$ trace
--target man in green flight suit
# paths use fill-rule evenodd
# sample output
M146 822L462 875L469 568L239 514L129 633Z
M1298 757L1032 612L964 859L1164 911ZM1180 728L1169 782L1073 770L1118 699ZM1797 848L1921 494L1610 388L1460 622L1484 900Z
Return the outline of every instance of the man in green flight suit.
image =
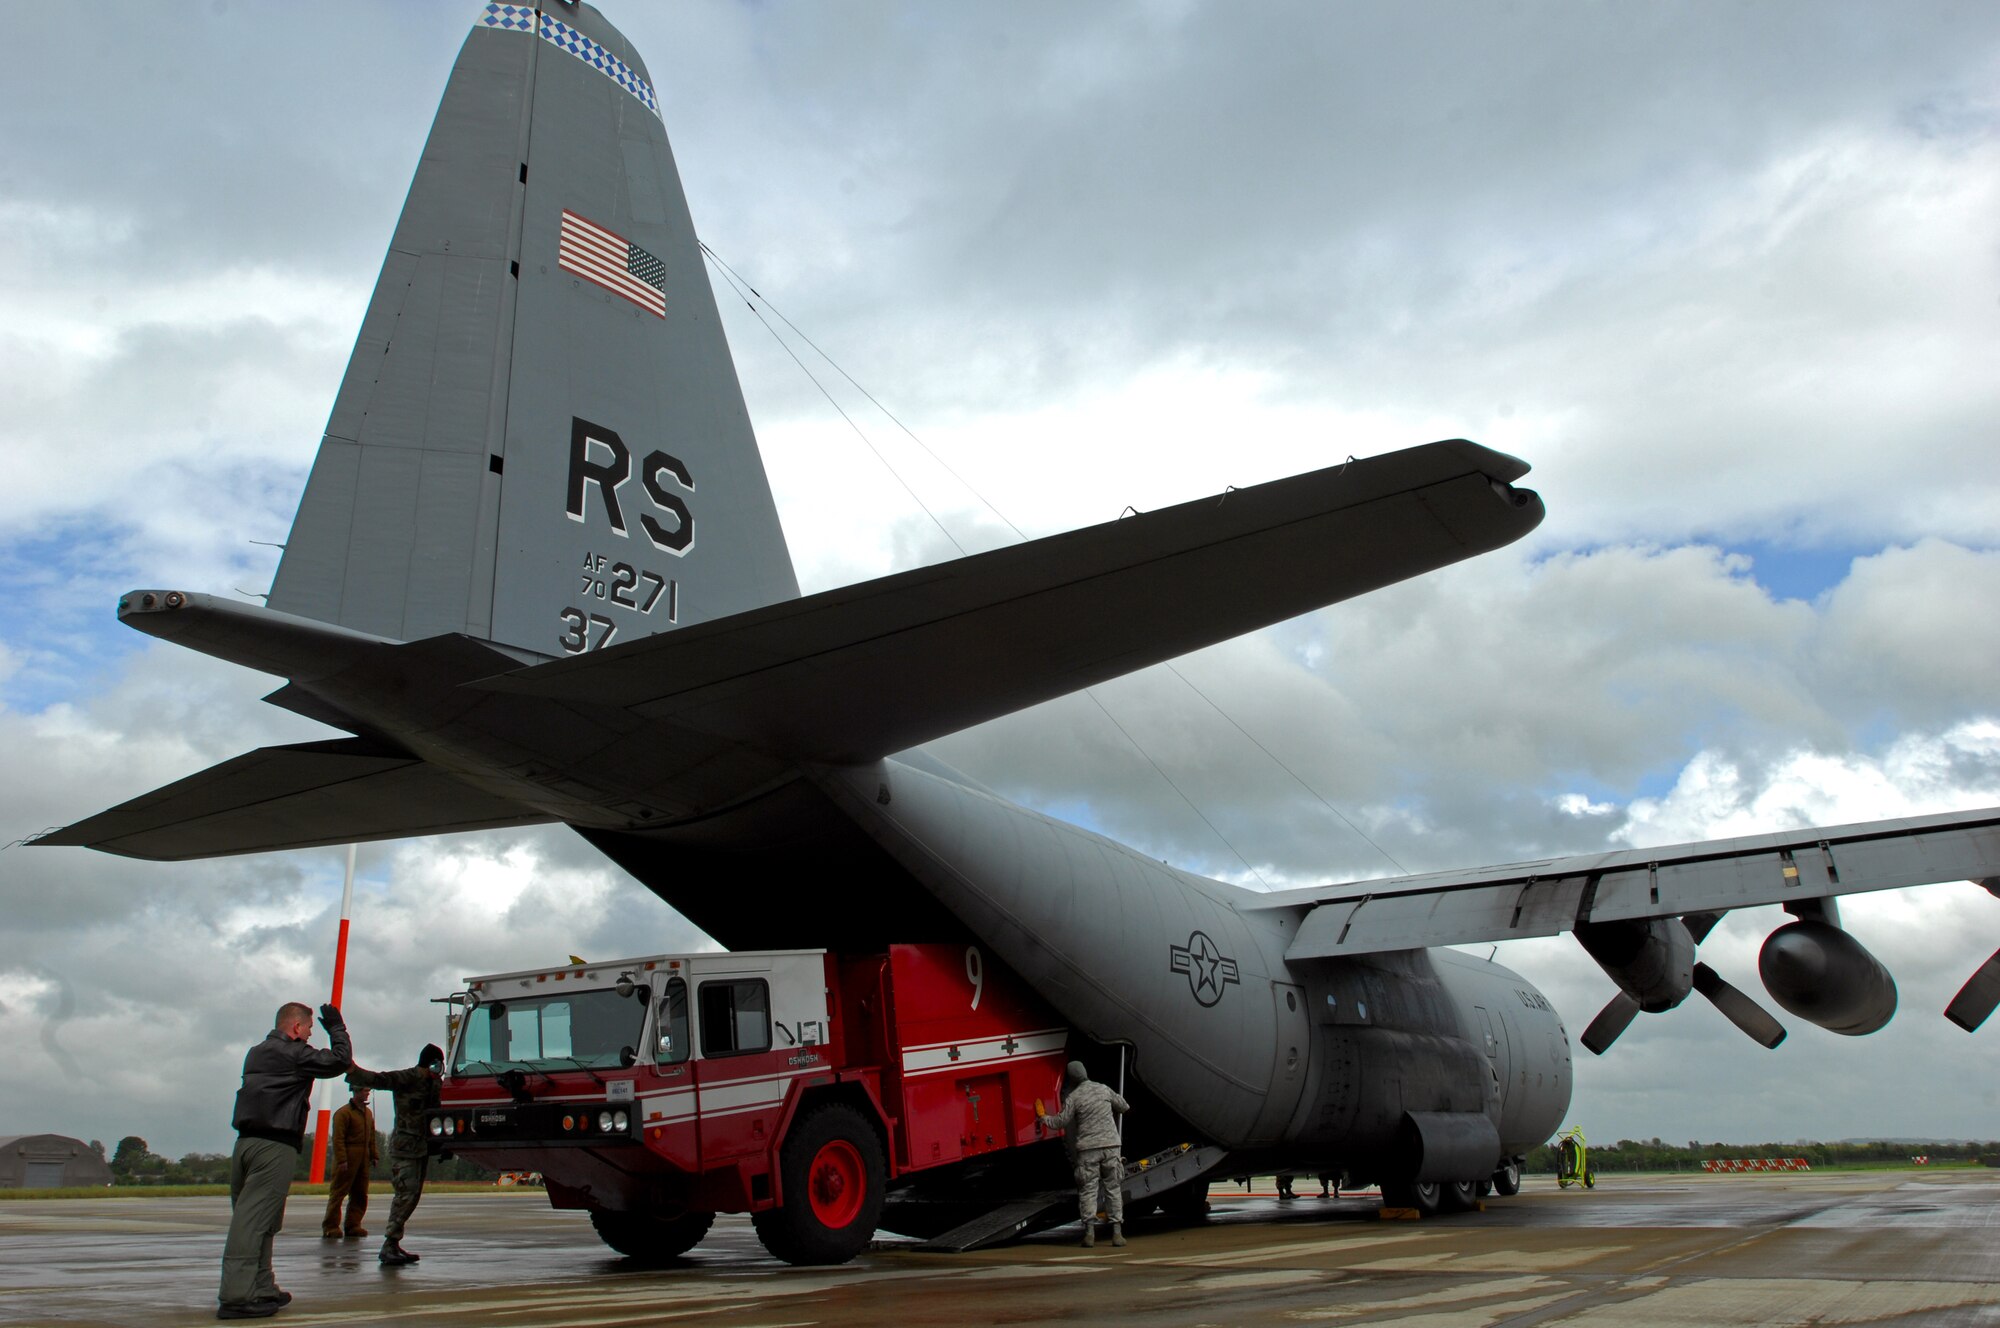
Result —
M439 1104L443 1051L434 1044L425 1044L414 1067L380 1073L356 1067L346 1075L350 1087L388 1090L394 1094L394 1125L389 1146L393 1197L379 1260L384 1265L403 1265L418 1262L419 1256L404 1249L400 1243L407 1221L419 1202L427 1174L431 1145L428 1133L428 1112Z
M325 1051L309 1046L313 1023L311 1007L294 1001L279 1008L271 1032L247 1053L231 1119L239 1136L231 1159L230 1188L232 1214L223 1254L217 1319L269 1318L293 1298L273 1281L272 1256L274 1237L281 1228L287 1196L304 1137L314 1080L337 1076L351 1069L351 1042L339 1009L327 1003L319 1011L331 1046Z

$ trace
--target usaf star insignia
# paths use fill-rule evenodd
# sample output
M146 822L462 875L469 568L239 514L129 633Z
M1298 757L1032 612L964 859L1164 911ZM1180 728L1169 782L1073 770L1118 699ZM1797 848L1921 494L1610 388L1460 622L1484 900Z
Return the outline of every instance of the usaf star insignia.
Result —
M1214 1006L1220 999L1225 986L1240 983L1237 961L1222 955L1215 942L1201 930L1192 932L1186 945L1170 945L1170 971L1187 974L1191 993L1196 1001L1204 1007Z

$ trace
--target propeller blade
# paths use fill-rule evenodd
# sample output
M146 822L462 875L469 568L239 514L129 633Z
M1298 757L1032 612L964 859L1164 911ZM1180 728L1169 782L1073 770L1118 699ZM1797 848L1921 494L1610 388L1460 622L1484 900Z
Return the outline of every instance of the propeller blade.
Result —
M1694 942L1698 947L1724 915L1724 909L1715 911L1700 912L1683 915L1681 920L1688 930Z
M1767 1048L1775 1048L1786 1038L1786 1030L1755 1001L1727 982L1705 963L1697 962L1693 968L1693 986L1733 1023L1754 1040Z
M1975 1031L2000 1003L2000 951L1996 951L1967 981L1945 1009L1945 1016L1967 1032Z
M1602 1009L1583 1033L1581 1039L1582 1045L1596 1055L1603 1055L1628 1026L1640 1011L1640 1002L1621 990Z

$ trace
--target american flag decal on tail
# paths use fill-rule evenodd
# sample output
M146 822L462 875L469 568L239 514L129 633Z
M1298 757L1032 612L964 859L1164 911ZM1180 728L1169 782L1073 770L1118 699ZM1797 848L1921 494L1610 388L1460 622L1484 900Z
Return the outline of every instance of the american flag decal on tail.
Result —
M562 213L558 264L564 270L595 283L662 318L666 310L663 290L664 264L650 252L566 208Z

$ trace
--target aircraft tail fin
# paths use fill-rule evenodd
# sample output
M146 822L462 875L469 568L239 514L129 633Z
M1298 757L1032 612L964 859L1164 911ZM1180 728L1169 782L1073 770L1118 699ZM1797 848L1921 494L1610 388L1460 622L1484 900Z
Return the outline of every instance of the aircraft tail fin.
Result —
M348 365L268 600L273 609L402 641L454 632L556 657L796 597L797 585L647 71L625 38L588 6L486 5L456 61Z

